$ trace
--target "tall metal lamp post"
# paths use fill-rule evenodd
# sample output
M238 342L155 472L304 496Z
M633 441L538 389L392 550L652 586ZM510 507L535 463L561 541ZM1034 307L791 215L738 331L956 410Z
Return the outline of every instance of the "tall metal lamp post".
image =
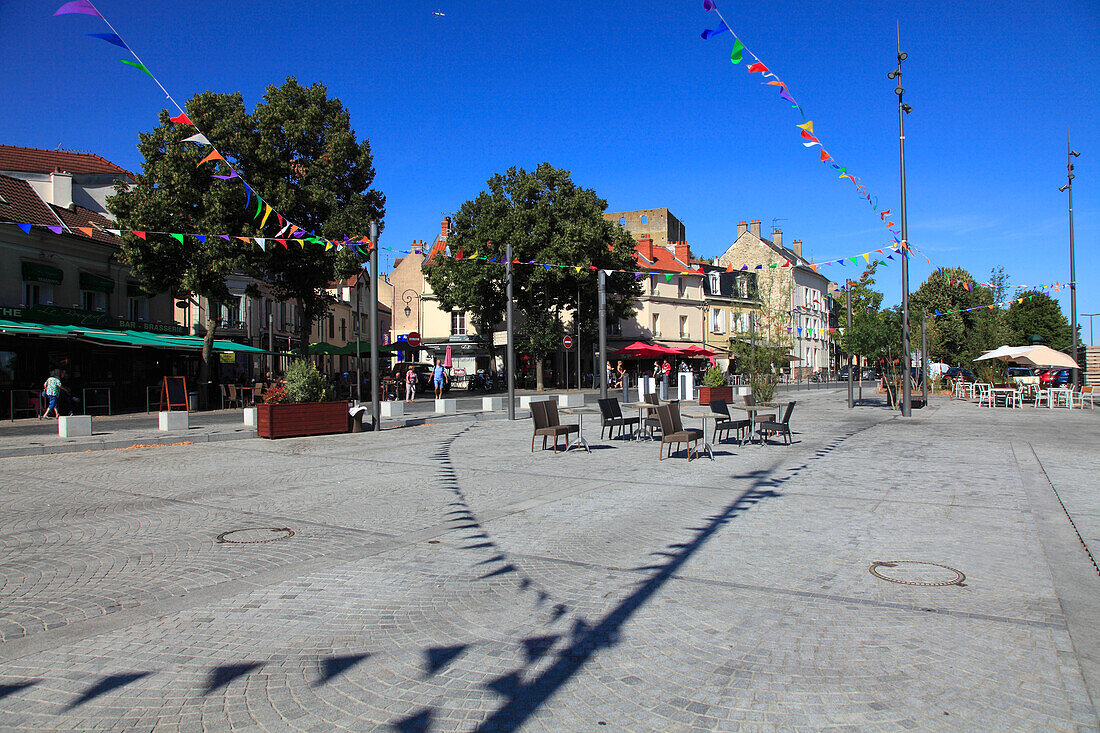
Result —
M1074 178L1074 170L1073 159L1081 154L1077 151L1073 151L1070 144L1069 133L1067 129L1067 184L1058 190L1068 192L1069 233L1070 273L1071 320L1072 344L1072 358L1076 364L1078 355L1076 300L1075 294L1076 290L1075 269L1074 237L1072 192L1072 182ZM1073 371L1073 380L1075 386L1080 384L1080 369L1076 367Z
M904 369L901 412L905 418L911 415L911 360L909 303L907 218L906 203L905 154L904 115L912 111L911 107L903 101L903 94L901 65L908 55L900 50L900 29L899 27L897 46L897 68L888 74L888 78L897 81L895 92L898 98L900 157L900 214L902 230L902 245L901 278L902 300L901 310L902 322L902 350L904 358Z
M415 298L417 302L417 333L421 333L421 295L414 289L410 288L403 291L402 296L405 306L403 311L406 318L411 317L411 301ZM416 351L417 356L409 361L418 361L419 353L419 347Z
M1081 313L1082 317L1088 317L1090 322L1090 337L1089 344L1093 346L1095 345L1093 331L1093 323L1092 318L1096 316L1100 316L1100 313Z

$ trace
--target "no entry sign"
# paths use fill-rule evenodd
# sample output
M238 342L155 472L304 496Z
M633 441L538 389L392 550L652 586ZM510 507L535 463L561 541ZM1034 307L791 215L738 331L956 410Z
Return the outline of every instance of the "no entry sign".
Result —
M572 348L573 342L572 338L568 335L563 338L563 345L566 350Z
M419 332L412 332L407 335L406 340L410 347L418 347L421 342L421 338Z

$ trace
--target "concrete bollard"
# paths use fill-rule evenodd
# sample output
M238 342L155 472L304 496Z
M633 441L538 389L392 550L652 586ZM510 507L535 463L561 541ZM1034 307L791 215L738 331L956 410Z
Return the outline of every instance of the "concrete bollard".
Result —
M531 402L549 401L551 395L520 395L519 400L520 409L529 409Z
M579 393L566 393L564 394L556 395L557 399L557 403L559 407L580 407L584 405L584 395Z
M457 403L456 399L435 399L435 414L455 414L457 411Z
M67 438L88 436L92 436L91 420L91 416L87 415L74 415L72 416L63 416L58 419L58 433L60 438Z
M158 413L159 421L159 431L166 431L187 430L189 425L189 413L185 411L162 411Z
M404 403L400 401L383 401L381 404L381 416L384 418L396 418L404 416Z
M482 397L482 411L493 411L502 410L504 407L504 397Z
M257 407L249 407L247 408L243 408L243 424L248 427L258 427Z

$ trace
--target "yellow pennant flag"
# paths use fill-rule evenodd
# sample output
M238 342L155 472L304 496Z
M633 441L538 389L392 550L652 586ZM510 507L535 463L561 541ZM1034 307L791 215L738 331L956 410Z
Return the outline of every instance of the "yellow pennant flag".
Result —
M260 227L262 229L272 211L271 207L265 203L264 205L265 207L264 214L261 220Z
M813 134L813 121L811 120L801 124L795 126L802 129L811 134Z
M861 256L863 256L865 260L865 262L869 264L869 253L865 253Z

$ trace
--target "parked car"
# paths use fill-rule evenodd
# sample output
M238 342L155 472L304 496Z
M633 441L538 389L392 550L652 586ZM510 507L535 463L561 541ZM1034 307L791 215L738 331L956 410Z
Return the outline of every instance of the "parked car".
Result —
M876 380L880 377L876 370L868 368L863 371L862 379L867 380Z
M434 394L434 387L432 380L433 364L412 362L397 362L390 372L390 376L394 377L400 387L401 395L403 395L406 373L410 368L415 371L417 378L417 395ZM444 386L444 393L449 392L450 384L448 380Z
M1005 381L1011 381L1015 378L1020 377L1026 377L1033 376L1037 373L1035 369L1028 367L1011 366L1006 368L1004 374Z
M1070 381L1070 369L1048 369L1041 372L1039 376L1040 386L1045 388L1066 386Z
M975 375L972 370L959 367L950 367L944 374L944 378L953 380L960 379L964 381L975 381Z

